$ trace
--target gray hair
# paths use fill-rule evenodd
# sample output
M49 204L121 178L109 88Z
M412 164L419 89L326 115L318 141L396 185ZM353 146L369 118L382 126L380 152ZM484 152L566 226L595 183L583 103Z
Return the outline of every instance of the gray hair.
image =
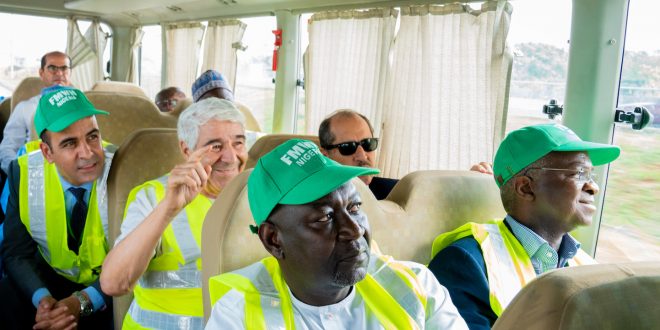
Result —
M502 202L504 208L507 213L512 213L514 209L518 207L518 200L516 197L516 193L515 188L513 182L515 178L522 176L532 176L527 173L529 169L534 168L544 167L547 162L546 162L548 154L539 159L533 162L522 169L512 177L503 185L500 188L500 195Z
M185 142L190 149L194 148L198 140L200 127L213 119L221 121L228 121L240 124L243 129L245 129L245 119L243 115L232 102L216 98L208 98L193 104L183 111L179 117L177 127L177 131L179 140Z

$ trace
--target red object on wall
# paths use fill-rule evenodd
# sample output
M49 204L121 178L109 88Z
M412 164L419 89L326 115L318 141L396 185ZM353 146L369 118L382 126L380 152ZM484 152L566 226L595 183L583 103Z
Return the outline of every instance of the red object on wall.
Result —
M275 36L274 49L273 54L272 67L272 71L277 71L278 55L278 51L280 47L282 44L282 30L280 29L276 29L278 30L273 30L272 32Z

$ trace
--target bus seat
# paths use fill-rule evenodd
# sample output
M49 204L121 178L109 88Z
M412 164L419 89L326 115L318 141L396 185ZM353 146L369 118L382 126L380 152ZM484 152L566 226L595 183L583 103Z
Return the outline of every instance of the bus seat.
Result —
M149 99L149 98L143 89L139 86L135 84L127 82L111 81L98 81L91 87L90 91L119 93L131 95L138 96Z
M481 222L504 217L506 213L502 206L498 188L491 176L471 171L458 171L428 170L409 173L398 182L386 199L372 205L363 201L363 209L368 214L373 237L377 242L382 252L401 260L409 260L428 265L431 259L431 249L433 241L439 234L450 231L468 222Z
M11 113L11 97L3 99L0 103L0 141L2 140L4 129L8 121L9 117Z
M259 138L249 150L248 153L248 159L246 163L246 168L253 168L259 158L275 148L282 143L291 139L304 139L312 141L318 146L320 146L319 138L314 135L279 134L270 134Z
M660 323L660 305L657 300L660 295L660 261L653 262L642 262L594 265L564 268L549 272L537 278L521 290L494 325L493 329L559 329L563 330L582 329L655 329Z
M15 88L11 98L11 112L15 108L17 104L34 96L40 94L42 89L46 87L42 80L38 77L26 77Z
M410 260L425 264L430 261L431 246L434 239L438 234L451 230L468 221L483 221L504 216L504 211L501 205L498 188L490 176L468 171L422 171L409 174L398 183L386 200L378 201L365 184L359 179L352 180L362 198L362 210L367 214L373 238L381 251L400 260ZM208 279L212 276L246 266L268 255L257 236L251 233L248 226L254 223L248 204L246 185L251 169L240 174L227 185L209 211L205 219L202 236L202 277L205 317L208 319L212 307L208 293Z
M115 153L108 179L108 192L109 246L114 246L114 241L119 235L128 195L132 189L148 180L154 179L167 173L177 164L183 162L183 157L179 149L176 129L168 128L149 128L138 130L129 135ZM124 316L129 307L132 300L132 293L124 296L114 298L114 311L115 329L121 329Z
M245 129L251 131L258 132L262 132L259 124L249 108L243 104L239 102L234 102L239 111L244 115L245 119ZM170 112L166 113L168 115L173 116L178 118L181 113L194 102L191 98L186 98L177 103L176 107Z
M116 145L120 145L129 134L139 129L146 128L176 128L177 118L161 113L154 103L149 99L139 96L113 92L107 92L91 91L85 93L89 100L97 108L101 110L107 111L111 114L107 116L96 116L98 124L104 140L108 141Z
M192 104L193 102L192 98L183 98L185 99L180 100L172 111L165 113L168 115L178 118L181 113L182 112Z
M259 124L257 120L252 113L249 107L237 101L234 101L234 103L244 116L245 118L246 130L254 131L257 132L261 132L261 129Z

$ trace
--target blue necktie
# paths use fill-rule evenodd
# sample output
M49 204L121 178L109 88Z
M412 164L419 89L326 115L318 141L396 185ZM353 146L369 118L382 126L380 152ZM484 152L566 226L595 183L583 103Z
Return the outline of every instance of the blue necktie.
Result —
M72 210L70 220L70 229L69 233L68 246L71 251L78 253L79 247L81 242L87 214L87 205L84 200L86 189L73 187L68 189L76 197L76 202Z

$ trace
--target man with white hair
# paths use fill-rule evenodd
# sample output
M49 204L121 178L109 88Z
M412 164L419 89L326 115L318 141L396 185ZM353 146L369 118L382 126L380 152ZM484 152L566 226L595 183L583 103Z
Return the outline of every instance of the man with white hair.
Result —
M102 291L115 297L134 291L135 298L124 320L123 329L147 328L170 329L203 329L203 313L201 285L201 233L205 216L221 189L244 169L247 156L245 142L244 117L231 102L214 98L194 103L181 114L177 127L180 148L187 161L174 167L169 174L134 188L128 196L126 213L121 229L121 233L103 265Z

